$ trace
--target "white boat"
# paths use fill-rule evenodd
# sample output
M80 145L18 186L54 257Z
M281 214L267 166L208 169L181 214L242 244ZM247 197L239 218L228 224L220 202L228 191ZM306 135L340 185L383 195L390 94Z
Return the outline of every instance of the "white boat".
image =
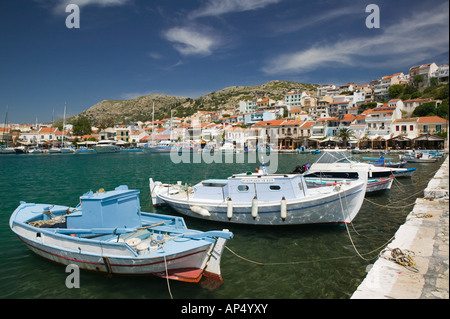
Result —
M232 144L234 143L226 142L220 147L220 151L226 153L231 153L235 152L235 146Z
M408 151L406 155L400 155L400 160L409 162L410 163L433 163L439 160L438 159L438 158L432 154L427 152L422 152Z
M43 153L43 149L37 147L33 147L28 149L28 154L39 154Z
M116 145L116 142L112 140L101 140L95 145L93 147L94 150L99 153L111 153L120 152L120 147Z
M52 148L48 149L48 153L54 154L57 153L61 153L61 148L57 147L50 147Z
M52 261L65 265L74 264L81 269L110 274L133 275L151 275L188 282L199 282L203 275L208 280L204 283L215 287L221 284L220 261L226 240L232 238L233 234L227 230L203 232L187 228L183 218L179 217L141 212L139 200L139 190L129 190L127 186L120 186L112 191L89 192L80 197L80 204L75 208L64 206L21 202L10 218L10 228L28 248L37 254Z
M16 154L15 148L11 147L3 147L5 148L1 148L0 151L1 154Z
M328 223L350 223L355 217L359 211L365 195L367 181L363 179L354 181L348 184L337 186L308 189L302 174L266 174L250 173L233 175L227 179L215 179L203 181L192 187L183 186L180 181L175 185L164 184L159 181L155 182L150 177L150 190L154 206L166 204L180 213L189 216L214 221L256 225L290 225Z
M382 177L378 178L374 178L368 179L367 184L366 193L371 193L383 191L390 189L394 180L393 177ZM349 183L349 181L345 179L322 178L316 177L310 178L305 178L307 186L310 188L322 187L327 186L332 186L336 185Z
M162 141L157 144L153 146L149 146L145 148L144 147L144 152L147 153L169 153L173 150L178 152L178 148L177 143L176 143L172 141Z
M404 174L404 177L411 176L415 169L400 168L380 167L364 162L360 162L353 160L349 151L345 150L336 149L334 150L325 150L321 156L308 169L305 174L305 178L320 178L325 179L329 178L334 179L354 179L359 178L361 173L365 174L368 181L371 180L384 179L383 182L376 182L377 188L372 187L368 190L375 190L390 189L393 183L385 180L393 176L397 177L397 174Z

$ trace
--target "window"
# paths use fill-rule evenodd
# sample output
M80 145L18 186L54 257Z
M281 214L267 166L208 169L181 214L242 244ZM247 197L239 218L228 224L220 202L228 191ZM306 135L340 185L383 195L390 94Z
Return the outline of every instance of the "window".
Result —
M270 190L274 190L277 191L281 189L282 188L278 185L271 185L269 186Z
M436 128L436 132L441 132L442 130L442 125L438 125L437 123Z
M238 187L238 191L243 192L245 192L249 190L249 187L246 185L239 185Z
M401 130L405 132L407 131L407 126L406 125L402 125Z
M413 131L414 129L413 125L410 125L410 131Z
M396 125L396 131L399 131L400 129L399 125Z

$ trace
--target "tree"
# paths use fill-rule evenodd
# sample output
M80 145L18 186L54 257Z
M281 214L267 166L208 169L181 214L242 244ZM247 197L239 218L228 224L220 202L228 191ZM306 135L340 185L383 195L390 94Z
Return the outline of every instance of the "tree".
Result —
M437 115L443 118L448 120L449 116L449 106L448 101L443 101L440 105L440 106L436 108L436 115Z
M423 75L417 75L416 77L415 75L413 82L415 85L415 86L419 87L421 83L425 82L424 81L424 79Z
M347 146L348 139L349 141L354 135L353 131L347 128L343 128L339 130L338 133L337 137L343 142L344 146Z
M389 97L392 99L400 98L400 97L403 93L405 88L404 87L403 85L396 84L389 86Z
M436 113L436 103L434 102L427 102L429 103L425 103L415 108L412 114L413 116L420 117L428 116L437 114Z
M92 133L91 124L90 120L86 117L82 116L80 116L75 120L73 122L73 131L74 135L82 136L83 135L88 135Z

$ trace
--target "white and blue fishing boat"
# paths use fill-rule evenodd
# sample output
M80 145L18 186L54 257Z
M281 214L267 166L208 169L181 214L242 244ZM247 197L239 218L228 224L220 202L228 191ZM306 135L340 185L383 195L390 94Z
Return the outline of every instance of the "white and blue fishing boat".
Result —
M400 159L406 161L410 163L433 163L437 161L438 161L438 157L437 157L433 154L428 152L414 151L407 151L407 155L402 155L401 154Z
M396 168L405 168L407 163L406 161L392 162L392 158L386 158L382 156L378 157L362 157L362 160L365 160L366 162L375 166L385 167Z
M367 180L383 178L388 178L392 176L397 177L411 177L415 170L415 168L396 168L375 166L369 163L356 161L352 157L349 151L336 149L334 150L326 150L309 168L305 175L306 178L330 178L334 179L338 178L345 179L353 179L358 178L359 174L358 173L364 172L367 176ZM383 183L386 187L390 188L391 183Z
M345 185L309 189L302 174L266 174L249 172L245 174L237 174L225 179L213 179L205 180L192 187L183 186L181 181L174 185L154 181L150 177L150 187L153 204L154 206L166 204L181 214L206 220L243 224L260 225L290 225L340 223L350 223L360 210L366 191L366 180L357 180Z
M138 190L131 190L126 186L119 186L115 190L105 192L101 190L97 193L89 192L80 197L80 203L76 208L58 205L38 204L21 202L10 218L10 227L23 243L35 253L54 262L66 265L73 264L82 269L110 274L131 275L151 275L188 282L199 282L203 275L207 279L202 281L212 287L216 287L221 284L220 261L226 240L232 238L233 234L227 230L203 232L187 228L183 218L179 217L141 212Z
M371 193L385 191L390 189L394 180L392 176L388 177L372 178L368 179L367 184L366 193ZM305 178L308 188L314 188L328 186L333 186L343 184L347 184L351 182L346 179L327 178L313 177L308 177L310 178Z

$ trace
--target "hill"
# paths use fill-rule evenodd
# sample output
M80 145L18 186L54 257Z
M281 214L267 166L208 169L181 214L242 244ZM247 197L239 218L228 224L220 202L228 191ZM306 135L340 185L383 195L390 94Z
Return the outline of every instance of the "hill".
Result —
M152 119L153 101L155 104L155 119L161 119L170 117L170 110L174 109L173 116L183 117L191 115L199 110L208 111L212 111L222 109L227 109L238 106L240 100L251 100L260 97L268 97L275 100L281 100L288 91L293 89L306 90L315 90L318 85L293 82L280 81L276 80L257 86L234 86L226 88L216 92L212 92L195 99L190 98L155 94L144 96L129 100L105 100L91 107L79 115L88 117L93 125L103 125L107 127L116 124L126 124L132 121L144 121ZM72 119L68 119L69 124Z

